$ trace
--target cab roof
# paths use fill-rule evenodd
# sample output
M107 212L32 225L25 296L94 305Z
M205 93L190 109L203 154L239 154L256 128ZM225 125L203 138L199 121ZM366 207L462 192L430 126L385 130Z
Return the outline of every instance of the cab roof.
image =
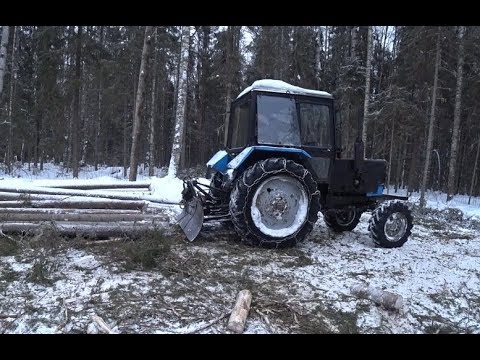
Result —
M280 93L288 93L292 94L301 95L314 96L324 98L328 98L332 99L333 97L330 93L323 91L302 88L285 82L280 80L268 79L256 80L251 86L244 89L237 97L237 99L241 97L249 92L254 90L271 92Z

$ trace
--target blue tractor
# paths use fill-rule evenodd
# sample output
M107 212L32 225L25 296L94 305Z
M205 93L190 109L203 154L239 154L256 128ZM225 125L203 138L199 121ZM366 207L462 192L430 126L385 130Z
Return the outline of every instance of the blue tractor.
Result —
M206 184L194 179L185 179L182 195L183 212L176 219L189 240L193 241L201 231L204 221L219 220L232 223L241 240L247 244L273 248L280 248L293 246L305 239L312 230L321 211L328 227L336 232L351 231L356 227L363 212L373 210L368 229L376 246L391 248L402 246L408 239L413 225L411 212L405 202L409 198L384 194L387 164L385 160L364 160L364 146L361 136L364 122L359 119L353 159L344 159L339 141L339 120L332 95L326 92L301 88L278 80L265 79L257 81L247 88L232 102L229 120L227 124L225 149L218 151L207 163L207 177L211 182Z

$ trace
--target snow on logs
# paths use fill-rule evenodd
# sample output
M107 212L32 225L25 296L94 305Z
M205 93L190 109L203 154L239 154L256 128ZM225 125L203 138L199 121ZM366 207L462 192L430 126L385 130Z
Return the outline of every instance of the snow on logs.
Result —
M159 201L152 196L149 189L150 183L145 182L127 183L120 182L109 184L102 183L98 185L81 183L64 183L59 182L48 186L10 186L0 185L0 231L6 233L37 233L47 226L51 226L62 235L73 236L104 237L128 235L134 234L148 230L155 230L169 228L169 218L164 211L164 205L170 204L163 201L159 207Z

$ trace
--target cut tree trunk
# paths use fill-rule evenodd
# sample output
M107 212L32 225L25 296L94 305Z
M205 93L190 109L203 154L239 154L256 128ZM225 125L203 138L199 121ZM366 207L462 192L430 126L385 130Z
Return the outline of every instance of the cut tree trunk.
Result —
M23 222L7 222L5 223L0 223L0 230L7 234L25 233L30 234L36 234L40 233L46 228L52 228L61 235L70 236L79 236L84 237L99 238L115 236L125 236L141 234L147 231L154 231L162 228L164 234L171 234L171 227L168 222L159 222L155 225L149 224L143 224L128 222L120 222L110 225L100 223L100 224L90 222L82 223L60 222L33 223Z
M367 299L372 301L388 310L400 310L403 306L403 300L402 296L380 289L374 287L369 285L360 284L356 284L351 287L351 293L356 296L362 299Z
M127 194L119 192L111 192L91 190L92 191L81 190L59 189L54 189L38 187L24 187L26 188L16 187L0 186L0 192L6 192L23 194L27 195L34 194L63 195L68 196L74 196L89 197L122 200L144 200L168 204L176 204L175 202L165 201L160 201L152 195L141 195Z
M168 221L168 216L155 215L151 214L147 215L140 212L124 214L108 213L109 214L101 213L92 214L78 213L56 213L56 214L40 212L36 213L25 213L12 211L8 213L0 213L0 222L29 222L62 221L102 223L105 222L141 222L142 224L162 222Z
M8 214L12 213L21 214L84 214L96 215L111 214L117 215L120 214L124 215L133 214L160 214L165 209L159 208L135 208L129 209L125 208L113 209L101 208L97 209L93 208L60 208L38 207L33 206L29 207L3 207L5 202L0 202L0 214Z
M230 316L227 327L231 331L238 333L243 333L245 326L246 321L250 308L252 297L252 293L248 290L243 290L238 293L235 305Z
M71 189L85 190L108 189L130 189L149 188L151 182L137 182L133 183L129 182L114 182L116 183L92 184L72 184L64 185L60 184L42 185L40 187L54 188Z
M26 202L24 198L21 200L0 201L0 208L23 208L27 207L32 208L40 208L85 209L121 209L142 210L147 206L146 202L142 201L107 200L106 198L99 201L73 200L31 200Z

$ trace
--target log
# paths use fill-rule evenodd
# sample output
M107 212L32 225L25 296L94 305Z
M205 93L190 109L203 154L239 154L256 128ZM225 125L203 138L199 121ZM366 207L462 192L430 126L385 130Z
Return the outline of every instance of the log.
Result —
M93 238L132 235L140 234L146 231L155 231L160 229L164 229L164 235L170 235L173 233L171 227L168 222L159 222L155 224L141 224L129 222L119 222L113 225L109 225L100 223L72 223L66 222L44 223L11 222L0 223L0 231L11 234L26 233L34 234L39 233L44 229L49 227L55 229L59 235L87 237Z
M74 209L62 208L0 208L0 214L8 214L12 213L19 214L140 214L144 213L140 210L131 209L133 210L125 209L80 209L72 208ZM156 213L161 213L159 212L155 209Z
M143 201L110 200L109 200L102 200L90 201L74 200L46 200L25 202L21 201L0 201L0 208L61 208L84 209L119 209L142 210L147 206L147 203Z
M402 296L368 285L364 284L356 284L351 287L351 293L359 298L363 299L367 299L372 301L377 304L382 306L388 310L400 310L403 306L403 300Z
M34 200L80 200L87 201L92 199L92 197L80 196L76 196L56 194L41 194L27 193L5 192L0 192L0 201L22 201L27 203ZM127 194L129 195L141 197L139 196L151 195L147 192L132 191L131 189L126 189ZM108 194L117 194L123 190L116 189L107 189L102 191ZM109 199L107 196L105 200Z
M248 290L243 290L238 293L235 306L232 311L228 323L227 328L231 331L238 333L243 333L245 326L246 321L250 308L252 297L252 293Z
M123 222L127 221L134 222L149 222L154 223L160 221L168 221L169 217L166 215L157 215L137 213L135 214L118 214L114 213L104 214L58 213L21 213L12 212L0 214L0 222L21 222L70 221L101 222Z
M61 183L57 183L49 185L40 185L40 187L52 188L71 189L84 190L107 189L134 189L149 188L151 183L149 182L143 182L137 181L135 182L116 182L112 183L90 184L76 184L72 183L63 185Z
M159 199L154 196L150 195L135 195L118 192L109 192L98 190L87 191L85 190L75 190L56 188L51 188L34 186L24 187L4 186L0 186L0 192L7 192L25 194L35 194L58 195L78 196L110 199L123 200L143 200L165 204L178 204L177 202L157 200Z
M58 195L52 195L30 194L22 194L10 192L0 192L0 201L11 201L16 200L26 202L28 202L32 200L60 200L68 198L72 198L70 196Z
M104 321L102 318L96 315L92 315L92 319L96 324L101 331L108 334L117 334L117 332L113 331Z

